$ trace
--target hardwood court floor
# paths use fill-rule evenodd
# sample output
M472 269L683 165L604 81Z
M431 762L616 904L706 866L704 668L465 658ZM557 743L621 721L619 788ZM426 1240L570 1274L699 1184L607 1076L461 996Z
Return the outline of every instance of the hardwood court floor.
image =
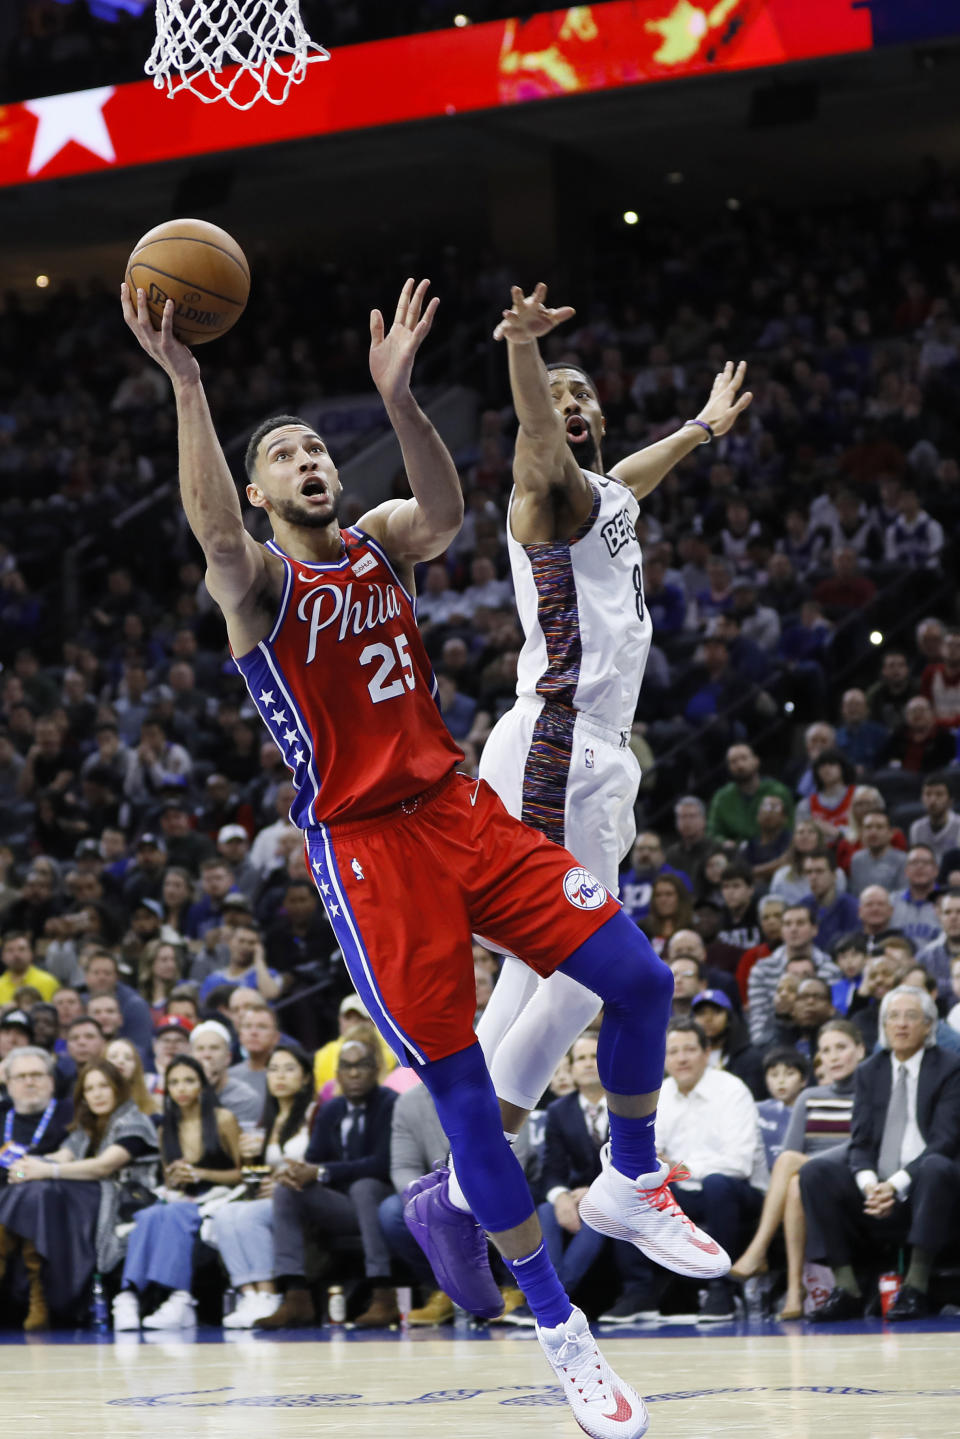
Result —
M245 1334L221 1343L220 1331L200 1329L196 1341L178 1337L123 1335L119 1341L82 1336L48 1336L0 1345L0 1433L62 1439L168 1439L172 1433L202 1439L314 1439L318 1434L420 1439L574 1439L578 1431L531 1334L437 1331L377 1338L324 1331L283 1341ZM717 1336L660 1329L602 1341L609 1358L646 1398L651 1413L650 1435L671 1439L937 1439L960 1435L960 1334L956 1321L884 1331L879 1324L834 1327L830 1333L761 1325Z

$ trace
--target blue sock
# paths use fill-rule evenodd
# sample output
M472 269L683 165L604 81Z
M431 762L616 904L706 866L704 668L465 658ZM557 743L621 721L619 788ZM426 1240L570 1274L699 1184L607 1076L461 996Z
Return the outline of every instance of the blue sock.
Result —
M649 1095L659 1090L663 1081L666 1030L673 997L673 977L668 967L654 952L647 938L620 910L564 961L559 970L597 994L604 1004L604 1015L598 1039L597 1061L601 1082L608 1093L623 1095Z
M641 1118L626 1117L614 1113L608 1109L611 1155L611 1163L618 1172L632 1179L650 1173L658 1168L655 1139L656 1112Z
M531 1255L513 1261L504 1259L505 1263L514 1275L537 1321L542 1327L553 1328L566 1322L572 1312L573 1306L562 1285L544 1244L542 1243Z

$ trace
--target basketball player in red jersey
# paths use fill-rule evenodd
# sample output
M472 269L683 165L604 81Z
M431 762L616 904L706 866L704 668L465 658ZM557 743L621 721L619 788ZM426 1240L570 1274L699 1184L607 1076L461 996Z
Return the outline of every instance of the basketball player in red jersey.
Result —
M462 498L454 462L409 389L414 358L434 319L436 298L423 308L429 282L405 283L389 332L379 311L371 314L370 370L400 444L413 498L375 506L354 528L339 527L340 477L321 437L295 416L276 416L257 427L248 450L247 500L270 518L274 538L260 546L244 529L237 493L213 427L195 358L173 335L173 305L167 303L159 333L152 328L143 292L121 294L125 319L141 345L171 377L178 411L181 497L189 523L206 556L206 585L224 613L232 654L266 726L283 753L298 792L290 815L304 832L306 856L354 982L377 1025L402 1062L414 1066L435 1101L471 1211L505 1257L536 1318L538 1338L580 1426L595 1439L636 1439L648 1426L643 1402L603 1361L582 1313L570 1304L545 1251L529 1189L503 1133L497 1100L472 1028L475 999L471 934L477 931L545 976L560 970L596 992L605 1006L597 1056L610 1116L611 1165L620 1187L623 1238L643 1228L645 1252L656 1251L651 1225L664 1251L687 1245L705 1278L727 1270L730 1259L662 1194L638 1190L635 1177L655 1171L654 1121L673 977L607 891L570 853L510 816L489 786L455 772L460 755L440 717L431 668L414 622L413 565L442 553L462 522ZM290 1316L311 1314L301 1275L285 1276ZM432 1240L443 1270L443 1233ZM489 1312L501 1308L495 1289Z

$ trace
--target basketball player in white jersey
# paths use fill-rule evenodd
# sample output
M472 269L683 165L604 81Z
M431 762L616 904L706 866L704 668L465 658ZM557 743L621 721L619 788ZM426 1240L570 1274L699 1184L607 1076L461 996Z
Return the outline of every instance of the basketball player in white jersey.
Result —
M508 547L517 605L526 640L518 664L517 703L493 728L482 755L479 774L495 789L508 811L565 846L615 894L619 866L635 839L634 804L641 774L629 742L653 627L644 603L641 550L636 531L640 500L653 491L674 465L698 446L726 433L752 400L750 392L740 393L746 365L724 366L701 413L671 436L629 456L604 473L601 452L605 423L595 388L584 371L569 365L545 367L537 340L574 314L572 307L547 308L545 284L528 296L512 287L513 304L493 333L507 343L511 388L519 425L507 522ZM515 1135L545 1089L559 1060L599 1010L596 995L562 973L542 981L517 959L508 955L477 1032L500 1102L506 1132ZM451 1175L450 1200L466 1209L455 1175Z

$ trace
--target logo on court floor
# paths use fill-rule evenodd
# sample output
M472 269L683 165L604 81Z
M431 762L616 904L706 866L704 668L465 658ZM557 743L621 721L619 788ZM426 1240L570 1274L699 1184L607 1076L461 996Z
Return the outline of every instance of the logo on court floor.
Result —
M565 897L573 906L583 910L592 910L600 907L607 901L607 891L603 884L585 868L577 867L569 869L564 877L563 886Z

